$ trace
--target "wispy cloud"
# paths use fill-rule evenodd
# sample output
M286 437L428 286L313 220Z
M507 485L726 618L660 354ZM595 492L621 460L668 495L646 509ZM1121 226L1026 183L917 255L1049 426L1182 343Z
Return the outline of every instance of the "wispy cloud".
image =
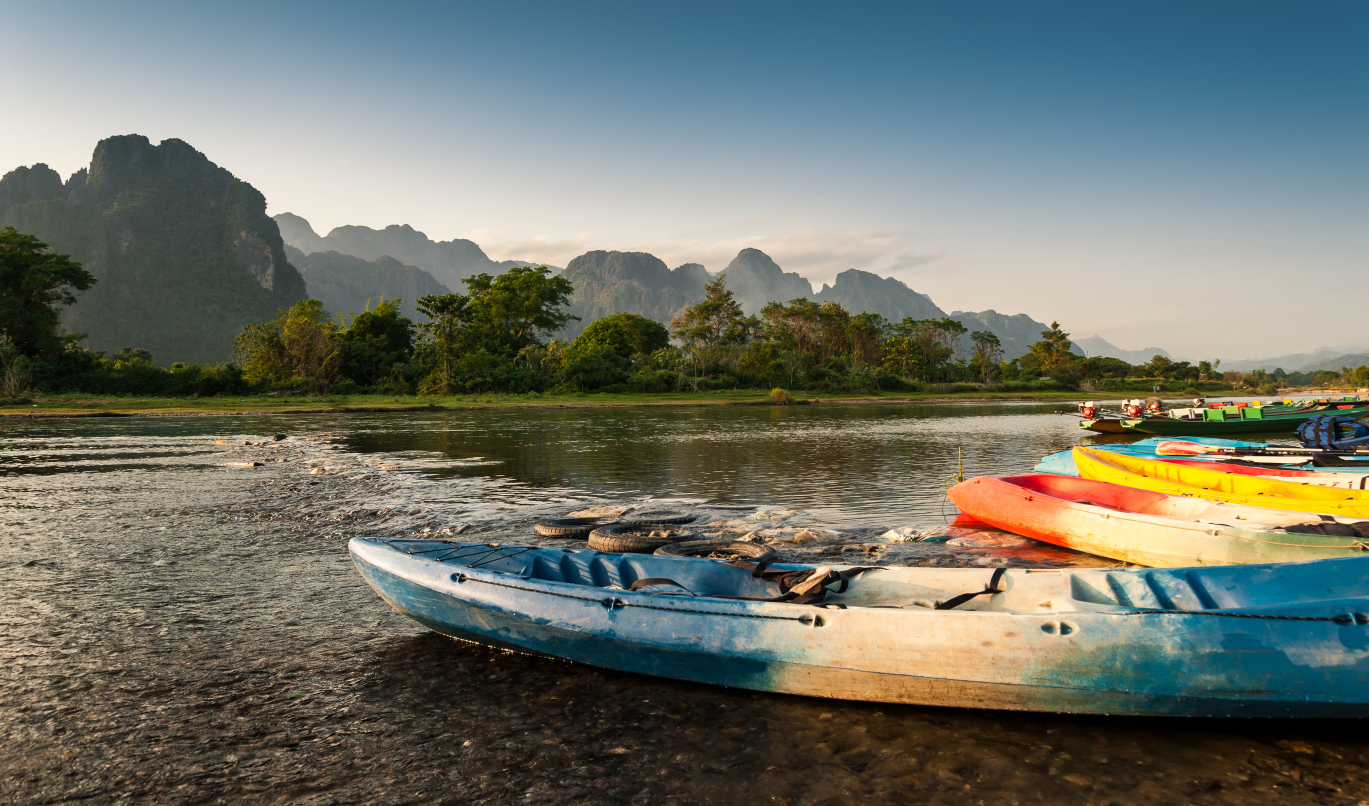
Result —
M922 274L920 275L942 273L937 271L926 271L923 267L940 260L946 256L945 251L936 250L922 253L904 252L896 255L887 270L894 273Z
M593 249L645 252L655 255L672 268L685 263L701 263L714 273L723 270L742 249L753 248L763 251L787 272L797 272L818 286L832 282L837 273L854 268L886 275L892 273L926 274L922 267L944 258L943 251L912 251L898 234L889 230L863 229L836 231L805 229L778 235L743 235L719 239L690 235L626 243L611 242L607 238L586 232L567 237L540 235L529 237L506 236L497 230L482 229L464 233L462 237L475 241L495 260L520 259L564 266L575 257Z
M489 229L478 229L460 235L479 245L493 260L522 260L534 263L543 263L564 267L573 257L595 248L594 243L595 239L592 233L584 232L567 237L558 237L542 234L525 237L506 237L500 231Z

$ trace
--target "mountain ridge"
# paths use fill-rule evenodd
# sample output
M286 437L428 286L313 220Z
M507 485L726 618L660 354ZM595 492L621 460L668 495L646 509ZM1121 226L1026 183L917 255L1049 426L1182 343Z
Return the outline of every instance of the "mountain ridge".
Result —
M273 217L279 227L283 240L307 255L316 252L335 252L372 261L387 256L425 271L449 289L458 290L463 288L462 281L479 273L499 274L514 266L540 266L544 264L513 260L493 261L478 244L466 239L435 241L409 225L390 225L380 230L360 225L346 225L334 228L325 236L319 236L307 219L287 211ZM560 268L548 267L559 273Z
M217 362L230 358L234 340L244 323L274 319L276 311L306 296L306 282L287 259L277 225L266 214L265 196L180 139L167 139L154 146L147 137L135 134L105 138L96 144L89 164L64 181L43 163L0 176L0 224L31 234L82 264L98 280L93 288L78 295L78 303L64 310L61 321L68 330L89 334L83 346L112 352L128 346L149 349L159 364L174 361Z

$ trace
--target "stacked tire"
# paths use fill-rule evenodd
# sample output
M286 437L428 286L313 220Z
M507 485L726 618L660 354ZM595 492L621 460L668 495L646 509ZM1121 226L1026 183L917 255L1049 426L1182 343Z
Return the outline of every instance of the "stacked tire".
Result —
M652 553L665 546L684 541L696 536L694 532L676 525L656 525L627 522L622 522L596 528L589 536L589 548L609 553Z

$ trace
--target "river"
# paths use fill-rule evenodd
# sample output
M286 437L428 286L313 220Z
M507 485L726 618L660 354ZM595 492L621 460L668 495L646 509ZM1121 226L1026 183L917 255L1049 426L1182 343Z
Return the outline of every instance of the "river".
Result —
M789 559L875 554L883 564L1104 564L1100 560L993 533L952 533L950 542L889 544L878 536L892 527L944 533L954 512L943 496L952 474L1025 472L1043 455L1079 442L1079 430L1058 404L963 403L917 405L534 410L433 413L0 421L0 576L7 599L0 615L0 803L228 803L264 800L298 803L830 803L1356 803L1369 799L1363 771L1369 746L1358 724L1072 717L838 702L706 687L501 652L440 637L395 614L357 577L344 545L352 534L445 535L531 542L534 520L594 505L684 504L727 520L759 507L794 511L789 519L757 525L818 534L816 542L784 544Z

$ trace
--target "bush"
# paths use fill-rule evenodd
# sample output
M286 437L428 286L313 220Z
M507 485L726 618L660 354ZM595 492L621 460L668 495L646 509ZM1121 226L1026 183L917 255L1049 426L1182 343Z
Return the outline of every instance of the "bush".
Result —
M774 405L792 405L793 401L786 389L776 387L771 390L770 395L770 402Z
M641 393L658 393L678 390L680 376L677 371L665 369L649 371L644 371L633 374L628 380L627 385L631 391Z

